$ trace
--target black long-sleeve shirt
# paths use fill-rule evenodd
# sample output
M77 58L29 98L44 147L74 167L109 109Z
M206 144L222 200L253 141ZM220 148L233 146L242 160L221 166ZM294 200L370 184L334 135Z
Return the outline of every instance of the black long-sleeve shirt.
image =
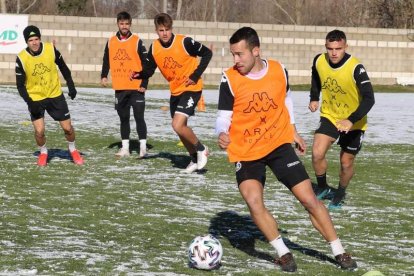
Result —
M212 57L212 51L207 47L200 43L201 42L196 41L190 37L184 37L184 45L185 49L190 56L197 57L201 57L199 64L193 73L189 77L192 81L197 82L200 77L207 67ZM154 73L157 67L157 65L152 54L152 49L153 45L151 45L149 49L146 62L144 62L144 68L142 72L140 72L139 78L147 78L151 77ZM170 47L174 40L174 33L169 42L166 44L161 43L162 46L166 48Z
M17 56L16 61L16 65L15 69L16 77L16 85L19 93L22 98L27 102L31 100L26 87L26 73L22 64L19 58ZM60 52L54 46L55 60L55 64L57 65L65 80L70 91L75 88L75 86L71 74L70 70L66 64ZM41 43L40 47L38 52L36 53L31 52L28 47L25 49L31 56L36 56L42 53L43 47L43 43Z
M374 92L369 78L363 65L359 63L355 68L353 73L353 77L355 81L357 87L362 99L358 107L347 119L354 123L362 119L370 110L375 103ZM320 54L315 57L313 61L311 86L310 95L310 101L319 101L320 97L321 87L321 83L319 75L316 68L316 61L321 54ZM343 59L338 63L334 64L329 61L329 65L333 68L338 68L344 65L347 60L352 56L346 53Z
M109 56L109 51L108 42L107 42L105 47L103 59L103 63L101 73L101 78L107 78L110 69ZM137 50L137 52L140 58L142 64L147 58L147 51L145 46L142 40L140 38L139 40ZM141 83L141 87L145 88L146 89L148 85L148 78L143 78L142 82ZM116 34L117 38L121 40L121 35L119 31ZM132 34L130 31L127 36L128 39Z

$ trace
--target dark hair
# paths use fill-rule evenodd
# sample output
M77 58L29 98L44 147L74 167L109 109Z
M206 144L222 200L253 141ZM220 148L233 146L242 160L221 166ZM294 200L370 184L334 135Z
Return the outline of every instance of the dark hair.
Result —
M117 22L121 21L122 20L127 20L131 22L132 21L132 17L131 16L128 12L124 11L123 11L117 14Z
M167 28L171 28L173 24L173 20L172 20L171 16L166 13L160 13L155 16L154 21L155 27L162 26L160 25L167 27Z
M231 36L229 40L230 44L234 44L239 42L243 40L245 40L250 49L252 49L255 47L260 47L260 43L259 38L257 33L253 28L249 27L243 27L239 29Z
M326 36L326 40L330 42L337 41L339 41L344 40L346 43L346 36L344 32L340 30L336 29L334 30L329 32Z

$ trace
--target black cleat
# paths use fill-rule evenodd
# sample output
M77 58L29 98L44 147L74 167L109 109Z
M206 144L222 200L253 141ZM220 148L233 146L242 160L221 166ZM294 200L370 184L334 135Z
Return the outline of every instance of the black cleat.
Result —
M344 270L355 270L357 267L357 263L354 261L349 253L345 253L335 256L335 258L336 260L338 265Z
M282 270L282 271L289 272L294 272L297 270L297 266L293 257L292 253L289 252L289 253L284 254L283 256L275 260L276 265L280 265Z

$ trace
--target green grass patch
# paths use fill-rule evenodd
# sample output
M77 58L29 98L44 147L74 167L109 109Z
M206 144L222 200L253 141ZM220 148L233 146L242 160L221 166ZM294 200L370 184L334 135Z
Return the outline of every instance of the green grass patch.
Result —
M72 163L66 150L67 146L61 130L49 126L47 133L49 150L52 158L46 168L36 167L36 151L31 126L0 126L0 159L1 182L0 187L1 226L0 237L0 273L22 274L26 271L34 271L41 275L69 274L104 275L143 273L153 274L172 273L183 275L199 275L204 273L187 267L186 248L194 236L211 232L219 237L224 249L223 266L209 275L267 275L277 272L271 260L276 254L253 224L235 183L234 169L222 152L217 149L214 138L204 140L213 151L205 172L187 175L180 173L189 161L184 149L173 139L161 141L149 140L151 147L148 159L137 159L137 143L132 143L133 154L129 158L118 160L113 157L119 142L114 136L85 129L77 131L77 144L86 161L85 166L77 166ZM274 175L268 174L265 195L265 199L269 209L279 220L279 226L298 263L298 275L361 275L370 270L379 270L385 275L409 275L413 270L413 182L414 148L410 145L366 145L357 159L356 174L349 188L345 208L339 212L332 213L333 220L344 245L356 258L360 267L357 273L342 272L330 262L331 254L330 247L312 227L305 211L285 187L276 181ZM334 147L328 154L329 164L328 180L334 187L338 181L338 148ZM313 176L309 154L302 159L310 175Z

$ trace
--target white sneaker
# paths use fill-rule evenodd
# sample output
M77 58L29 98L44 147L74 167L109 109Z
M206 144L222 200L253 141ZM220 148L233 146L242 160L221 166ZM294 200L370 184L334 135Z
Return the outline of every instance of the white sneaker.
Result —
M141 142L140 147L139 157L142 158L146 157L147 153L147 148L146 143L142 143Z
M188 173L192 173L197 170L197 163L195 163L191 161L187 167L185 167L187 168L183 170L183 172Z
M130 155L129 149L123 148L122 148L114 155L118 158L127 157Z
M208 159L209 151L207 146L203 146L206 148L202 151L197 151L197 169L200 170L204 168L207 163Z

